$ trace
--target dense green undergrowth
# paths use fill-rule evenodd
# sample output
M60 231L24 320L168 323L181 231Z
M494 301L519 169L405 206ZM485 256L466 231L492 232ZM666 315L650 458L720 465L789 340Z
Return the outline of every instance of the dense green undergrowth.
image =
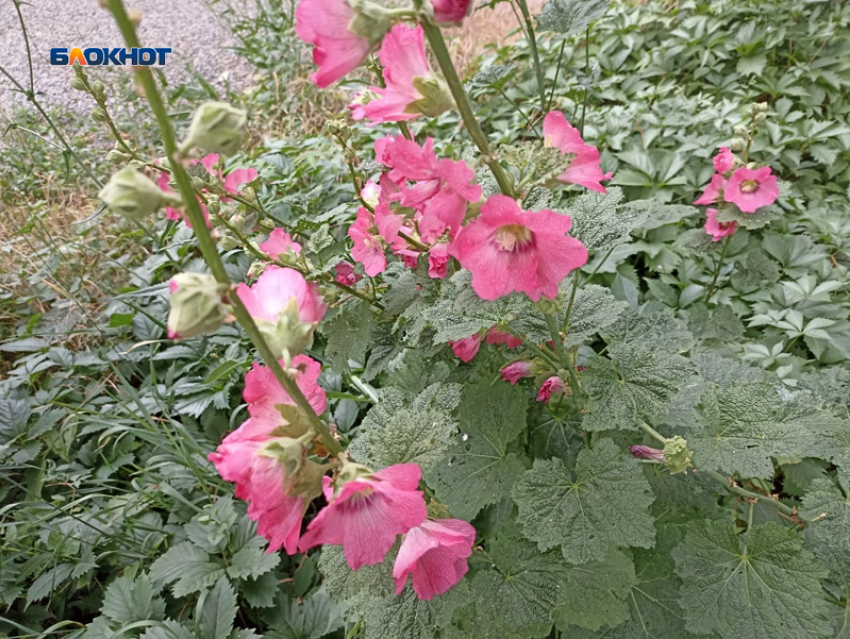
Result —
M205 457L245 416L240 383L252 360L250 343L233 325L211 337L175 342L164 339L168 280L175 272L203 269L189 229L164 219L145 231L124 225L106 234L96 218L73 243L31 250L23 289L5 282L0 298L0 371L0 633L10 637L58 636L171 638L542 637L551 626L539 580L557 579L573 597L560 601L552 637L850 637L846 514L848 435L850 384L850 127L850 8L844 2L682 2L614 5L586 34L544 36L538 41L552 108L562 110L602 152L602 168L615 174L606 197L540 192L535 205L569 210L586 245L595 249L591 226L614 229L584 269L578 308L584 309L588 332L577 342L579 362L590 370L585 414L526 406L528 392L491 384L504 357L491 351L462 366L444 345L476 322L489 325L517 310L456 306L466 284L457 277L439 289L422 273L391 267L383 280L390 321L373 325L367 307L345 316L353 301L338 298L311 354L326 364L321 382L330 399L329 417L363 459L378 466L397 462L381 443L388 429L410 426L397 420L381 423L372 411L403 395L405 416L429 384L466 385L454 417L429 409L472 435L485 426L497 435L485 452L498 466L457 494L450 470L433 468L436 491L456 516L472 518L489 534L487 553L476 557L474 584L490 581L498 596L481 602L466 587L430 605L362 597L387 594L381 570L364 570L351 577L332 548L310 556L262 553L266 544ZM356 207L343 156L328 138L283 125L230 163L259 169L256 195L266 221L297 234L321 269L343 250ZM769 104L768 118L754 136L753 155L783 180L778 215L762 228L740 229L723 249L702 231L703 214L691 204L712 175L711 156L731 139L754 100ZM488 51L467 84L500 154L539 135L541 116L527 42ZM739 478L745 491L776 496L797 514L788 516L763 499L751 503L702 475L672 476L653 466L626 465L614 446L645 443L642 431L618 430L610 440L599 434L611 424L649 420L667 435L683 432L703 464ZM241 21L245 55L267 73L251 101L255 118L281 118L302 108L307 92L280 99L279 85L300 45L279 12L251 28ZM540 488L584 483L612 500L613 521L541 520L541 511L563 515ZM417 134L433 135L442 151L460 158L471 150L458 141L459 117L451 113L412 127ZM754 598L757 624L726 590L718 616L702 593L724 578ZM366 174L373 168L370 140L392 131L352 129L348 157ZM223 252L231 278L244 281L254 258L237 247ZM593 575L560 564L560 552L535 553L558 546L588 555ZM480 471L466 446L452 435L441 443L460 467ZM43 210L33 205L34 218L3 245L21 247ZM84 256L91 271L84 282L67 265L68 256ZM519 530L493 526L517 503ZM459 609L475 622L450 630L446 621ZM553 459L528 469L520 450ZM744 426L732 418L747 411L766 415ZM527 442L518 442L520 422L535 425ZM98 286L98 268L108 273L115 290ZM640 489L618 493L623 477ZM793 600L791 613L767 607ZM819 439L818 427L840 424ZM20 194L39 187L23 180Z

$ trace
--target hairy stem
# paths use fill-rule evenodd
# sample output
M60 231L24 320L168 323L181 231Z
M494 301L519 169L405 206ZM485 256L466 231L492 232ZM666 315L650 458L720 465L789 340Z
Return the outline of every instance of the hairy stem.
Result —
M545 313L544 316L553 342L554 348L558 356L561 366L566 369L570 369L571 367L568 355L563 344L563 340L560 335L557 319L552 313Z
M496 159L487 139L474 114L460 79L455 68L441 31L439 27L426 18L420 21L426 37L437 60L466 127L503 193L511 197L515 197L513 181Z
M533 23L531 17L526 0L516 0L525 21L526 27L526 32L533 60L537 82L541 107L541 111L545 114L547 103L545 93L545 82L540 60Z
M189 177L179 160L178 147L172 125L153 76L149 67L135 67L137 76L144 89L159 126L165 150L172 163L172 174L183 199L187 214L197 237L200 250L212 273L218 282L233 287L219 254L214 240L206 224ZM325 447L333 456L342 452L342 447L316 413L294 380L284 371L275 355L266 342L250 314L237 295L231 295L231 301L234 314L250 338L262 358L277 380L303 413L316 433L320 436ZM122 0L108 0L108 7L115 19L128 48L140 47L134 24L129 17Z
M754 492L740 487L731 482L725 477L713 470L702 470L697 471L707 476L724 485L728 490L745 498L769 501L779 510L786 515L799 518L796 509L784 504L777 499L763 494Z
M715 290L716 284L717 284L724 260L727 254L731 240L731 236L727 236L724 240L724 242L720 257L716 265L712 281L707 291L706 298L706 302L709 301Z

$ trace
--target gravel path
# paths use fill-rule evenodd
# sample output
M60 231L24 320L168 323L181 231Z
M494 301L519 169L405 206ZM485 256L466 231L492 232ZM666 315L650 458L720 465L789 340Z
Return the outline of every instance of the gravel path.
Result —
M166 76L173 85L188 78L187 67L192 66L214 85L222 87L225 73L232 86L240 90L250 83L251 68L248 64L227 48L238 44L226 24L222 23L203 0L127 0L128 9L133 6L141 12L142 18L138 31L143 46L163 46L173 48L165 67ZM52 47L124 46L110 13L99 6L97 0L30 0L29 4L20 4L30 39L35 87L44 105L74 107L90 102L90 98L69 88L73 72L70 67L50 66L48 50ZM29 73L23 35L12 0L0 0L0 64L21 83L29 87ZM12 84L0 73L0 108L6 109L12 105L24 102L21 96L12 90ZM109 73L130 73L129 67L110 68ZM102 75L107 69L103 67L90 68Z

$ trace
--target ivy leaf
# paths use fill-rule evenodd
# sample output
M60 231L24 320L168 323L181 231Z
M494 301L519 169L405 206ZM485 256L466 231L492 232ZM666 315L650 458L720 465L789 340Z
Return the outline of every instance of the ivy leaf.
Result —
M698 422L688 438L689 445L694 451L694 464L699 468L715 470L727 474L739 473L743 476L770 479L775 472L772 457L798 458L823 456L822 430L826 421L839 421L814 411L808 406L782 399L774 385L762 383L749 384L734 384L724 388L711 384L702 396Z
M521 537L508 519L492 544L488 555L493 563L492 569L479 571L472 582L472 591L475 604L475 625L484 637L544 637L552 626L552 612L558 603L559 594L566 586L567 571L561 557L556 553L541 554L534 545Z
M468 601L468 588L463 581L445 593L427 601L419 599L409 585L399 596L394 595L384 598L369 598L362 607L364 639L439 639L441 629L451 624L453 612Z
M610 349L611 359L595 356L588 360L582 379L587 398L584 414L583 428L589 431L596 431L612 429L636 429L639 422L653 420L663 414L685 380L694 373L693 365L685 358L678 355L669 355L657 350L651 344L641 345L617 345Z
M211 586L225 573L224 568L217 563L210 561L208 554L190 542L183 542L172 547L162 555L151 565L150 572L151 581L155 583L168 584L175 582L173 586L173 593L175 597L182 597Z
M396 402L384 402L372 408L363 421L358 435L349 450L355 459L376 469L403 463L416 463L425 471L443 458L457 429L457 424L450 412L459 403L460 385L446 385L433 385L424 391L418 403L410 407L399 407ZM449 389L442 392L452 395L453 399L449 399L446 406L431 407L422 396L439 393L442 387Z
M469 521L486 505L498 502L508 496L514 483L525 467L515 452L509 452L509 446L526 427L527 400L520 387L491 386L483 382L465 388L462 401L458 410L459 433L447 454L447 459L433 467L426 475L426 482L434 488L438 499L449 507L453 515Z
M575 564L604 560L609 545L650 547L654 544L655 531L649 509L654 497L637 460L623 454L610 438L599 440L593 449L583 449L577 457L575 479L560 459L535 460L533 468L525 473L514 489L514 498L519 508L517 520L525 535L545 551L560 545L566 561Z
M115 579L105 591L101 613L108 618L120 625L124 625L139 621L148 620L154 618L154 609L153 600L154 592L147 574L142 574L135 580L125 576Z
M323 332L327 337L327 344L325 348L325 355L331 359L332 368L336 372L343 372L348 369L349 359L361 363L365 363L366 353L371 344L374 327L374 318L369 304L358 300L343 312L338 315L323 326Z
M629 306L628 302L616 300L611 292L606 288L596 285L586 285L578 289L574 302L567 334L566 346L573 346L580 345L602 329L614 323Z
M226 577L221 577L203 599L200 615L199 628L199 634L206 639L226 639L230 636L237 610L236 595Z
M616 626L630 618L629 606L626 599L636 581L635 568L632 560L621 551L609 547L608 553L603 560L572 567L569 572L566 587L563 591L561 603L554 613L555 624L570 636L567 627L571 624L592 630L597 630L603 626Z
M801 536L793 530L771 522L753 527L744 534L736 535L734 527L729 521L690 522L683 542L672 551L677 571L683 582L680 601L688 630L700 634L716 633L725 639L813 639L830 636L832 631L830 620L831 607L820 595L821 589L820 580L827 577L828 572L803 545Z
M593 22L603 16L609 7L609 3L605 0L549 0L543 9L542 13L537 16L538 25L541 30L551 31L567 35L581 33Z

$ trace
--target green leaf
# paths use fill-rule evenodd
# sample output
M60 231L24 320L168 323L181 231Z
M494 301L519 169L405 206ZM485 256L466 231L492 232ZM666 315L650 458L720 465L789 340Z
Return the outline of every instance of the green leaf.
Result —
M843 584L850 582L850 501L829 479L819 478L813 482L810 490L803 498L802 516L811 522L812 545L815 555L829 567L835 581Z
M514 489L514 498L519 508L517 521L526 537L537 543L541 550L547 550L560 545L567 562L578 564L603 560L610 544L648 548L653 545L655 533L649 509L654 497L637 460L622 453L611 439L602 439L591 449L584 448L578 455L574 477L560 459L535 460L533 468L525 473Z
M153 597L154 592L149 579L146 574L142 574L135 580L128 577L120 577L114 580L105 591L101 613L116 623L120 626L136 622L152 619L154 615Z
M718 209L717 220L721 223L727 223L734 222L747 229L754 230L762 228L771 222L781 217L783 213L782 209L777 206L767 206L759 208L755 213L745 213L734 206L722 206Z
M487 553L492 562L492 568L478 572L472 582L471 588L475 604L475 615L474 625L481 630L481 637L544 637L552 626L552 612L558 603L558 599L566 584L567 571L561 557L556 553L541 554L534 545L521 537L508 519Z
M611 292L607 289L597 285L584 285L577 290L570 319L566 342L567 346L574 346L582 344L602 329L614 323L629 306L628 302L616 300Z
M221 577L203 599L200 615L199 629L200 635L206 639L227 639L231 633L237 610L236 595L226 577Z
M150 578L155 583L169 584L174 582L173 591L175 597L182 597L211 586L225 573L224 568L220 565L211 561L208 554L190 542L183 542L172 547L152 564L150 570Z
M486 505L496 503L509 496L512 486L525 467L515 452L509 452L509 446L526 427L527 400L521 388L503 385L491 386L483 381L464 389L463 398L458 411L459 432L444 461L434 466L426 475L426 482L434 488L438 499L447 505L455 517L470 520Z
M74 564L61 563L48 570L42 574L33 582L28 591L26 601L27 606L36 601L43 599L56 590L63 586L72 573L74 568Z
M279 587L279 579L273 572L269 572L262 575L256 579L246 579L240 585L242 595L251 607L258 608L267 608L275 605L275 596Z
M588 250L609 250L628 241L632 231L643 224L649 213L633 208L623 208L619 206L624 194L619 187L611 187L606 194L587 192L572 200L567 212L573 220L570 234L581 240Z
M26 432L27 426L31 412L30 403L28 399L0 399L0 443L5 443Z
M468 601L468 588L464 582L455 586L446 593L427 601L420 600L409 585L399 596L394 595L384 598L369 598L362 607L364 639L439 639L441 629L449 625L454 611Z
M620 315L616 322L605 328L602 335L613 345L634 345L643 346L650 345L653 350L665 354L677 354L689 350L695 342L693 335L687 330L686 323L675 316L671 310L668 309L647 315L639 315L631 309Z
M551 31L567 35L581 33L593 22L597 20L605 14L610 4L607 0L549 0L543 9L542 13L537 16L538 28L545 31Z
M365 363L366 353L371 344L374 327L374 317L369 304L358 300L334 318L322 326L322 331L327 337L327 343L324 354L330 359L334 372L342 372L348 370L349 359L359 363Z
M554 614L555 624L570 636L567 628L570 624L596 631L603 626L616 626L630 618L629 606L626 600L636 582L635 568L632 560L621 551L610 548L604 560L573 567L569 571L567 584L562 593L562 599Z
M335 545L324 545L321 550L321 556L318 563L319 570L324 579L324 585L330 598L336 602L359 600L366 596L377 597L385 596L394 591L394 585L392 577L393 557L396 551L390 551L382 564L362 566L358 571L351 570L345 558L343 548Z
M355 459L376 469L403 463L417 463L424 472L445 456L453 436L457 430L457 424L450 412L460 400L460 385L453 384L447 385L433 385L424 391L417 400L406 406L400 407L396 394L384 392L385 400L371 409L361 425L359 433L349 449ZM442 393L447 399L442 406L433 407L424 399Z
M280 555L276 553L265 554L263 547L266 543L262 538L256 537L233 555L227 568L227 574L234 579L257 578L277 567L280 562Z
M195 635L184 626L177 622L172 620L166 620L159 626L150 627L141 635L141 639L196 639Z
M589 359L582 374L582 383L587 396L584 414L583 428L589 431L616 429L634 430L641 421L651 421L663 415L670 402L686 379L694 373L693 365L686 358L676 355L670 355L658 350L651 343L643 345L616 346L610 349L611 359L595 356Z
M822 433L826 424L838 420L812 410L809 406L783 399L772 384L757 383L753 384L733 384L725 388L710 384L702 396L698 419L687 439L690 447L695 453L693 461L698 468L715 470L727 474L740 473L743 477L771 478L774 474L773 457L797 458L806 457L821 457L824 442Z
M673 552L677 571L683 582L680 601L688 630L700 634L716 633L725 639L814 639L831 636L830 605L822 599L820 581L829 573L803 545L801 536L793 530L771 522L751 528L747 533L736 535L734 526L729 521L706 521L689 523L684 540Z
M324 590L320 589L314 592L307 598L301 601L294 598L281 596L278 601L278 605L268 621L270 627L278 632L274 635L283 639L319 639L333 632L342 626L345 607L332 602Z
M737 72L742 75L754 75L759 76L763 73L764 68L767 63L767 59L765 53L759 53L751 56L739 58L737 64Z

